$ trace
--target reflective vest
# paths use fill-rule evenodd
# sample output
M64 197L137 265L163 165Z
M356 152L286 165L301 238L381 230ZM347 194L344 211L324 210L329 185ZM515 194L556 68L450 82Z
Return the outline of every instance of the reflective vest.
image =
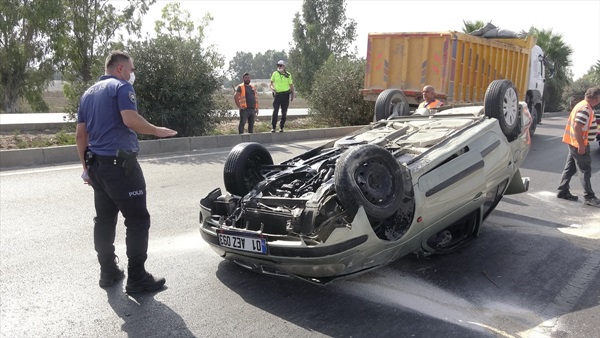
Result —
M276 93L283 93L287 92L291 90L291 85L293 85L293 79L291 73L285 71L283 74L276 70L272 73L271 80Z
M418 108L426 108L431 109L441 107L443 104L444 103L436 99L434 99L434 101L428 103L425 101L421 102L421 103Z
M562 141L578 149L579 145L575 136L575 128L574 130L576 116L578 111L584 110L587 106L587 110L589 114L588 120L588 124L582 128L584 145L587 146L588 144L588 134L594 118L594 113L592 108L586 100L582 100L572 110L567 123Z
M595 119L593 119L593 121L588 132L588 141L595 141L598 133L598 129L597 120Z
M246 97L245 84L243 83L238 86L241 88L240 98L239 96L239 102L242 110L247 108ZM255 107L253 108L257 109L259 108L258 103L258 97L256 89L253 85L249 84L249 85L253 90L255 97Z

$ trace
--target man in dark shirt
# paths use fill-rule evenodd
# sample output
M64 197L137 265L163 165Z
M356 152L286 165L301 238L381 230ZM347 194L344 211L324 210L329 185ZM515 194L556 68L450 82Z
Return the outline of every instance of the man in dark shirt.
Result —
M248 121L248 132L253 134L253 128L255 120L255 116L258 115L258 98L256 90L254 86L250 84L251 79L249 73L243 73L243 83L237 86L234 96L234 101L239 110L240 116L240 121L238 129L239 134L243 134L246 121Z
M165 278L156 278L146 271L144 265L147 258L148 238L150 223L150 217L146 205L146 186L144 176L137 160L139 145L136 133L149 134L159 137L175 136L178 132L151 124L138 114L135 91L132 86L135 78L133 60L125 52L113 51L106 59L104 75L81 96L77 118L76 135L77 150L83 169L82 177L85 184L91 185L94 190L94 199L96 214L94 221L94 245L100 265L100 287L107 287L124 277L124 271L119 268L114 245L117 218L120 211L125 219L128 266L127 292L132 293L160 289L165 283Z

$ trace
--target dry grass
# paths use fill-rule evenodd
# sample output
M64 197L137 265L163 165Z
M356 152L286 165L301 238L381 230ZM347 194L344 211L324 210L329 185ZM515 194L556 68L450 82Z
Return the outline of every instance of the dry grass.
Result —
M62 90L45 91L43 94L44 101L48 104L50 112L57 113L64 113L68 103L66 98ZM259 107L262 109L269 109L272 105L273 98L271 93L259 93ZM296 97L290 104L289 109L303 108L307 108L308 105L305 99L301 97ZM231 109L237 109L233 98L233 91L225 90L221 92L224 94ZM26 101L21 101L19 104L20 112L23 113L35 113Z
M36 132L23 132L16 130L12 132L0 134L0 149L4 150L9 149L20 149L36 147L45 147L75 144L73 130L48 130ZM259 98L260 114L255 122L254 133L266 132L270 132L271 126L271 117L272 95L269 93L259 93ZM64 112L67 105L67 100L64 95L62 89L44 92L44 99L50 108L50 112L55 112L59 113ZM309 117L288 117L285 128L287 130L310 129L328 127L316 123ZM238 134L239 117L234 117L219 124L211 134L217 135ZM290 103L290 108L307 108L306 100L302 98L297 98ZM228 100L232 110L235 108L232 91L224 91L225 96ZM30 106L25 102L21 102L20 109L22 113L33 113ZM245 129L247 132L247 123Z
M16 130L10 133L4 133L0 134L0 150L17 149L21 149L39 147L46 147L66 145L75 145L75 133L71 130L46 130L37 132L33 131L23 132ZM287 120L285 130L292 130L324 128L329 126L317 124L311 117L292 117ZM223 135L238 134L239 118L232 118L217 125L210 135ZM270 132L271 127L270 120L270 114L266 116L259 117L255 124L254 129L254 133ZM247 132L247 123L244 130Z

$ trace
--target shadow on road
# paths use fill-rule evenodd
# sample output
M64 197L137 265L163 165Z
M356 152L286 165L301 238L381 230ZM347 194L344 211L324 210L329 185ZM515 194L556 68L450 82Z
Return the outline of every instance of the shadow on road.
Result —
M195 335L187 329L187 325L181 317L169 307L163 303L154 299L155 295L162 290L152 292L129 295L123 292L123 280L113 286L105 289L107 294L108 302L114 311L124 322L121 327L123 332L127 333L128 337L195 337Z
M216 276L223 284L242 297L245 302L306 330L306 336L312 336L312 332L334 337L430 337L497 337L475 325L464 325L426 316L392 305L370 300L367 293L365 298L350 294L355 285L351 282L339 281L323 287L298 280L265 276L246 270L228 261L224 261L219 264ZM402 288L402 284L399 280L397 287Z
M263 276L243 269L228 261L220 262L216 275L223 284L241 296L245 302L310 331L315 331L328 336L375 337L392 336L467 337L481 337L501 335L506 337L529 336L533 331L546 333L555 328L556 318L577 313L581 310L593 309L597 304L594 297L585 297L600 287L597 265L600 260L600 243L596 240L564 234L558 230L564 225L526 217L529 226L511 224L510 221L497 224L485 222L480 237L454 254L435 256L423 260L411 255L400 259L383 268L347 280L335 282L322 287L299 281ZM501 216L517 217L504 212Z

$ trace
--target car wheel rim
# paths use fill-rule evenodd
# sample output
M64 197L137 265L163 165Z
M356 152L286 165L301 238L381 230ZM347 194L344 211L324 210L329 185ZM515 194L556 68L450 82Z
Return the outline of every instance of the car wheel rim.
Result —
M375 161L367 161L360 166L356 172L355 177L356 182L363 196L373 205L381 205L387 203L393 195L393 188L394 184L389 171L383 164Z
M506 91L504 96L503 105L503 111L505 119L508 125L513 125L516 121L518 114L518 109L517 111L518 103L517 95L514 89L510 88Z

